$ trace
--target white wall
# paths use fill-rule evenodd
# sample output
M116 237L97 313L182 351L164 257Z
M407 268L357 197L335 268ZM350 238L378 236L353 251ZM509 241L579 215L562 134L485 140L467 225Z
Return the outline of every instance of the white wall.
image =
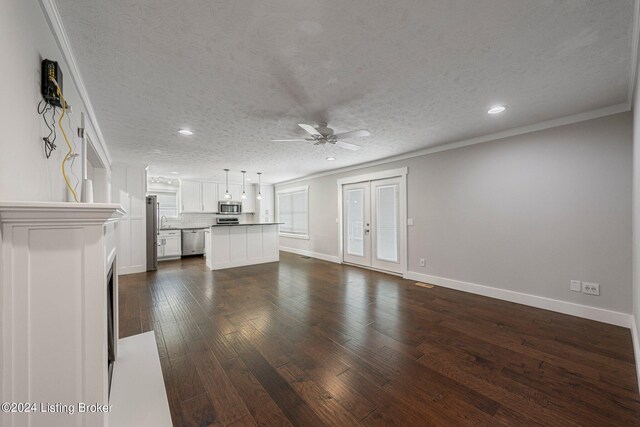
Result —
M50 59L60 62L63 74L63 91L68 103L72 106L70 138L74 136L80 121L80 113L86 111L66 63L62 59L61 52L38 1L32 0L1 0L0 5L0 55L1 60L0 77L2 84L2 101L0 105L0 146L2 150L0 157L0 200L67 201L66 188L60 169L61 163L67 151L62 135L58 131L57 148L49 160L44 157L42 138L49 133L36 110L40 99L40 72L42 59ZM90 121L86 120L87 131L99 142ZM73 170L79 178L81 173L80 160L78 159ZM79 153L81 144L77 141ZM63 123L68 126L66 118Z
M632 117L628 112L607 117L343 173L280 185L276 188L309 184L310 240L281 238L281 246L317 253L329 258L338 256L337 178L408 166L408 218L413 218L415 226L409 228L408 239L409 272L466 282L631 314L631 243ZM596 297L569 291L570 279L599 282L602 296ZM419 267L419 258L426 258L426 267Z
M111 188L112 192L111 197L112 202L121 204L126 212L125 216L121 219L118 225L118 232L117 247L119 260L118 265L118 275L142 272L146 271L146 185L147 180L145 167L130 167L118 164L113 164L111 172L112 183Z
M633 111L633 304L634 324L632 328L636 361L636 367L638 378L638 382L640 387L640 283L640 178L640 106L638 103L640 99L640 86L638 80L638 71L636 76Z

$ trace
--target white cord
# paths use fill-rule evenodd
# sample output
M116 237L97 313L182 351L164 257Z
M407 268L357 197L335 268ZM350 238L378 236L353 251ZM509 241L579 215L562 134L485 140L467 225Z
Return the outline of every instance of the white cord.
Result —
M77 192L78 185L80 184L80 179L76 174L74 168L75 159L78 157L77 150L76 138L76 134L73 130L70 117L71 114L67 114L67 122L70 132L72 136L73 150L73 154L72 152L71 157L70 167L71 173L75 179L76 182L73 189Z

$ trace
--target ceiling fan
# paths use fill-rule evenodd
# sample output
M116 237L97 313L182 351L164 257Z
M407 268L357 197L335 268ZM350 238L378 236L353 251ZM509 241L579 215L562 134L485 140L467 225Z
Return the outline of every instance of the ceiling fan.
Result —
M323 145L327 143L336 145L336 146L353 151L359 150L361 147L355 144L343 141L343 139L358 137L370 136L372 134L367 130L363 129L336 134L334 134L333 129L327 127L327 123L320 123L320 125L316 128L307 124L299 124L299 126L310 134L310 137L306 138L284 139L272 139L271 142L305 142L307 141L314 142L314 145Z

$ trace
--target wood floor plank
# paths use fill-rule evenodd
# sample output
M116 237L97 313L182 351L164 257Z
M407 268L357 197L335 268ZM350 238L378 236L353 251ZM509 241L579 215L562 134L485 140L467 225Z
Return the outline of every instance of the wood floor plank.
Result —
M281 253L281 262L210 272L201 258L193 257L160 263L158 271L120 277L120 337L154 330L174 426L224 425L228 426L405 425L599 425L640 425L640 405L631 337L627 329L440 287L422 288L397 276Z
M205 426L224 425L216 422L216 415L207 396L202 394L181 402L180 405L183 415L182 422L184 426L204 427Z
M223 368L243 399L254 420L261 426L287 427L292 425L288 419L255 377L238 357L226 361L222 363Z
M276 369L267 362L257 350L238 333L227 335L238 355L274 401L291 421L293 425L320 426L326 425L309 406L283 378L279 374Z

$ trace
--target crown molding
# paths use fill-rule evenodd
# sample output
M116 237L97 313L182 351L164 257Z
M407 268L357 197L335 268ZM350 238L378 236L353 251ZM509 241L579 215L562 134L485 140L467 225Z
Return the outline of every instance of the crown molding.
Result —
M47 20L56 42L62 54L62 56L70 72L73 81L77 89L87 114L87 116L93 128L96 141L92 141L98 146L97 151L104 155L109 166L113 161L106 145L105 140L100 128L91 102L74 55L72 51L70 43L63 25L62 20L54 0L39 0L40 5Z
M279 186L335 174L343 173L360 169L389 163L436 153L486 142L494 141L529 133L576 123L608 116L628 111L630 110L630 104L626 102L569 116L549 120L530 125L520 127L456 142L448 143L386 158L322 172L279 182L273 185Z

